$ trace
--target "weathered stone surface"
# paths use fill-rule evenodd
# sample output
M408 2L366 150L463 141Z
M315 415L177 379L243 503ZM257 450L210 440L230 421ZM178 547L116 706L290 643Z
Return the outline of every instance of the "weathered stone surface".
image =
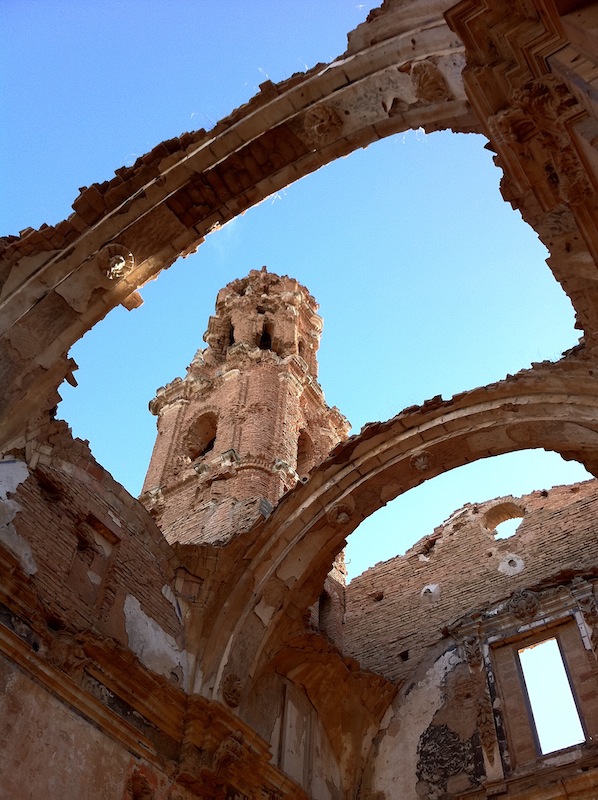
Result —
M449 469L495 454L539 446L580 462L598 476L598 185L597 42L598 4L543 0L386 0L351 34L343 56L275 85L267 80L254 98L215 126L163 142L107 182L82 189L68 220L0 240L0 686L1 787L12 797L74 797L172 800L252 798L477 798L492 796L594 800L598 790L598 620L594 482L464 508L405 555L371 570L345 589L341 548L361 520L404 491ZM320 166L388 135L416 127L484 132L503 172L501 191L550 249L549 267L572 301L584 340L555 364L541 364L489 386L412 407L335 447L347 429L341 413L326 406L317 381L316 352L321 326L313 297L294 280L257 272L222 289L206 334L207 349L151 402L160 426L141 504L130 497L52 415L60 382L76 367L67 357L70 346L115 305L138 306L138 288L240 212ZM550 634L558 638L583 719L586 741L556 754L540 757L517 661L517 647L535 644ZM522 512L524 521L512 541L494 541L494 526Z

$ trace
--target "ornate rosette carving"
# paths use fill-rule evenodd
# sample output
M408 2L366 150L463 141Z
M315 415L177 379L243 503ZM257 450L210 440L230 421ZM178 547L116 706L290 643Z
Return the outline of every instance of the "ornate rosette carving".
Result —
M238 676L234 673L230 673L225 676L222 685L222 694L225 701L230 707L237 707L240 703L242 692L242 682Z
M321 104L308 110L304 115L302 121L303 133L309 144L316 147L329 144L337 139L341 136L343 125L342 119L338 111L331 106L325 104Z
M412 455L410 459L410 466L418 472L424 472L431 468L434 464L434 456L429 451L423 450Z
M327 513L327 519L330 524L337 528L342 527L350 522L353 511L353 508L347 504L341 503L332 507Z
M528 620L533 618L536 614L540 606L540 602L538 597L533 591L525 590L519 590L512 595L507 604L508 611L516 618L522 620Z
M411 72L416 94L419 101L431 103L445 102L452 97L445 79L442 73L432 61L420 61L413 64Z
M122 245L114 243L105 246L99 252L99 263L100 269L105 276L111 280L120 280L132 271L135 263L133 255L127 248Z

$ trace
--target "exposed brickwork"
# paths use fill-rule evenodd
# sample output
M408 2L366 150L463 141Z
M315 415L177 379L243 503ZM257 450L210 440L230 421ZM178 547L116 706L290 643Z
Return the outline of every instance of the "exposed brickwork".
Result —
M233 534L246 529L261 515L266 517L277 500L330 451L348 433L348 424L337 409L326 406L317 378L317 353L322 326L315 301L304 287L291 278L274 275L264 268L230 284L218 293L215 316L211 317L204 338L209 347L197 353L183 380L178 379L160 390L149 407L158 417L158 434L141 499L151 509L169 540L187 543L224 542Z
M521 498L505 498L485 504L467 505L405 554L371 568L349 583L346 594L345 645L349 653L365 666L394 680L404 680L415 671L424 654L443 639L443 630L455 619L506 597L518 589L536 586L543 581L594 571L598 556L598 541L595 535L595 522L598 511L598 485L591 481L571 487L558 487L546 492L536 492ZM495 520L496 506L509 504L518 506L526 513L515 535L500 541L485 525L486 514Z
M181 623L173 604L160 590L173 583L178 560L143 507L134 499L94 460L85 443L72 437L66 423L52 420L40 425L30 433L26 449L31 472L30 477L20 485L13 496L20 509L14 523L16 532L29 543L37 569L29 580L40 605L54 629L71 631L94 630L100 635L112 637L126 647L123 605L126 595L133 592L145 611L182 646L184 645Z
M598 628L595 482L465 507L404 556L371 569L344 591L340 551L361 520L408 488L477 458L530 447L543 447L579 461L598 476L596 336L598 331L597 120L597 4L546 0L385 0L352 35L344 57L275 85L267 80L256 97L216 126L162 143L109 181L82 189L69 220L0 241L0 443L4 448L0 502L0 697L10 780L12 795L22 787L51 798L58 783L64 796L247 799L387 800L392 797L490 797L596 800L598 783ZM550 251L549 265L574 305L585 340L556 364L538 364L503 381L443 400L440 396L366 429L328 454L347 429L342 416L326 406L317 381L316 353L320 326L313 297L295 281L258 271L222 290L206 336L208 348L152 402L160 429L143 499L171 541L170 546L146 510L109 476L51 415L60 382L73 376L67 350L116 304L134 309L142 300L135 290L235 215L325 163L391 134L416 127L485 132L503 173L502 194L529 221ZM514 655L518 646L549 633L559 636L586 727L587 741L551 758L538 759ZM496 542L491 529L521 511L525 519L514 538ZM58 753L22 758L41 739Z

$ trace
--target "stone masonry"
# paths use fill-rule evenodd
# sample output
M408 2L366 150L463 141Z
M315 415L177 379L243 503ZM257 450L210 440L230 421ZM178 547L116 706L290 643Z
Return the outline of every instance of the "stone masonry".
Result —
M186 543L222 541L250 527L259 517L268 515L281 496L309 473L349 431L349 425L337 409L328 407L317 379L317 353L322 326L315 300L296 280L271 274L264 268L228 285L218 294L215 316L211 317L204 338L209 347L198 351L183 380L179 378L160 390L149 409L158 416L158 436L143 489L143 501L157 519L168 540Z
M408 551L344 585L343 547L360 522L400 494L444 472L486 457L528 448L545 448L598 473L598 5L587 0L385 0L349 36L345 54L275 85L266 80L258 94L215 126L165 141L106 181L82 190L67 221L0 239L0 795L15 800L283 800L507 800L595 800L598 796L598 622L597 481L466 505ZM325 402L317 377L316 357L322 325L314 298L295 280L258 269L220 291L205 340L185 375L162 388L150 405L159 429L140 503L116 483L55 413L60 382L73 379L69 348L113 307L137 308L139 287L246 209L319 167L382 138L418 127L484 134L502 172L501 193L549 249L548 266L575 308L580 344L557 359L446 399L437 396L347 438L347 421ZM543 753L518 653L549 639L557 643L582 731L580 739ZM497 525L511 517L522 521L510 539L496 538Z

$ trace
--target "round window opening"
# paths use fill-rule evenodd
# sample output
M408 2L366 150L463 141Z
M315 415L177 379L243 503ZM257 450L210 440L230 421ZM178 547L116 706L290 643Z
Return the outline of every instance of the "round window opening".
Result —
M524 508L512 502L505 502L497 505L488 510L485 515L484 522L485 527L493 533L495 539L499 540L511 538L517 531L525 514Z

